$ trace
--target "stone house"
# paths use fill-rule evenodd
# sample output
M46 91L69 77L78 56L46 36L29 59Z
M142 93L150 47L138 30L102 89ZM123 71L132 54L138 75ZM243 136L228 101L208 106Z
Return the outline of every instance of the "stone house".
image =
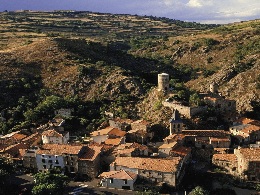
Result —
M47 130L42 133L42 138L43 144L67 144L69 139L69 132L62 132L60 133L54 130Z
M181 158L177 157L170 159L151 158L129 157L117 157L115 161L114 162L110 164L110 171L116 171L123 170L135 173L139 176L148 180L155 183L165 183L170 186L175 187L177 187L181 180L183 176L182 167L182 163Z
M109 126L120 129L120 130L127 131L131 129L131 124L133 121L129 119L113 118L115 119L110 119L109 122Z
M111 127L107 127L104 129L98 130L91 133L91 137L93 140L93 142L98 143L100 144L105 142L107 139L112 138L110 139L117 138L124 138L124 137L126 133L126 132L121 130L117 128Z
M144 120L138 120L131 123L131 130L128 131L126 135L126 141L129 142L134 142L142 144L148 142L153 138L154 134L155 133L151 132L151 125L148 121Z
M158 149L159 157L166 157L170 156L172 150L177 144L177 142L173 142L171 143L165 143L160 146L159 147Z
M254 181L260 181L260 148L242 148L238 147L240 148L234 150L234 154L237 156L238 168L238 172L239 176L243 179Z
M58 109L54 111L54 114L58 116L65 117L69 117L73 114L71 113L74 112L74 109L68 108L69 109L65 108L60 108L62 109Z
M177 142L179 146L180 145L183 145L185 140L186 135L185 135L181 133L179 134L171 134L165 138L163 139L164 143L168 143Z
M255 143L256 141L260 141L260 126L251 124L238 124L230 127L230 133L238 140L238 144L246 144Z
M22 157L25 151L25 150L29 148L29 144L19 143L18 144L14 144L12 145L6 146L0 150L0 157L4 157L5 158L10 162L17 163L15 164L22 165Z
M31 146L36 146L40 144L42 140L42 135L40 133L36 132L37 133L32 134L29 136L25 138L21 141L22 143L27 144Z
M90 178L93 178L98 176L100 169L100 156L102 148L103 147L95 146L90 146L86 148L83 153L82 152L78 159L78 173L83 176Z
M222 168L228 171L228 173L235 176L237 175L238 161L237 156L234 154L214 154L212 160L212 164L214 164L214 165Z
M127 144L122 144L120 145L114 150L115 156L126 157L135 157L148 156L148 147L146 145L142 145L137 143L125 143Z
M220 147L222 148L227 147L227 149L230 145L231 141L230 137L230 133L223 130L184 130L183 129L182 134L185 135L185 144L190 146L194 146L197 148L205 148L210 146L214 147Z
M104 187L119 189L123 189L134 190L134 184L137 178L137 174L135 173L123 170L121 170L117 171L103 172L99 177L101 180L100 184Z
M28 136L21 133L19 132L21 131L15 131L17 132L13 132L5 135L1 137L0 138L0 144L7 145L11 145L19 143L25 138Z

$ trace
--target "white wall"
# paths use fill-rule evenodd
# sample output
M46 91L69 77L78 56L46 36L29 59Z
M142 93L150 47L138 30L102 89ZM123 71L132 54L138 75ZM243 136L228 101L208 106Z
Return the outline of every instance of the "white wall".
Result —
M94 142L99 143L99 144L103 142L105 142L106 139L108 139L108 135L96 135L98 136L94 136L92 137Z
M112 188L121 189L124 187L122 186L129 186L130 188L130 190L134 190L133 185L135 181L136 180L126 180L126 182L125 184L125 180L119 179L113 179L113 180L112 182L110 178L106 178L108 179L102 179L101 181L101 185L104 187Z
M64 168L64 161L62 156L54 155L46 155L48 154L44 155L38 154L36 156L36 160L38 171L46 171L51 168L57 167ZM47 167L45 168L44 169L44 164ZM58 165L56 162L57 159ZM42 161L45 160L45 162Z

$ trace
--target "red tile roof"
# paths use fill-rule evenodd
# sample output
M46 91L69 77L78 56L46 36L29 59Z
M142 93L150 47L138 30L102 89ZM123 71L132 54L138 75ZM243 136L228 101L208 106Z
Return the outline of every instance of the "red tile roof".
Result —
M137 174L135 174L135 173L123 170L119 170L121 171L112 171L108 172L104 172L98 177L105 178L121 179L133 180L137 178Z
M134 168L144 170L156 171L161 172L176 172L178 166L180 162L180 158L176 157L172 159L167 159L149 158L129 157L117 157L114 163L111 164L118 166L122 166L130 168Z
M102 148L103 147L94 146L92 147L85 148L87 149L79 156L79 160L83 160L94 161L100 153Z
M124 138L110 138L106 140L105 139L105 144L110 145L117 146L122 142L120 141Z
M104 129L98 130L91 133L92 136L107 135L112 135L120 137L124 136L126 133L126 132L121 130L117 128L111 127L107 127Z
M47 130L43 132L42 135L42 136L53 137L63 137L63 135L54 130Z
M237 162L237 156L234 154L214 154L213 156L213 160L218 160L230 162Z
M183 157L191 153L191 148L186 147L182 146L177 146L173 148L171 152L173 154L179 155L179 156Z
M76 155L79 154L79 153L83 147L84 146L78 146L62 144L44 144L41 149L36 152L38 154L44 154L57 155L68 154L72 154Z

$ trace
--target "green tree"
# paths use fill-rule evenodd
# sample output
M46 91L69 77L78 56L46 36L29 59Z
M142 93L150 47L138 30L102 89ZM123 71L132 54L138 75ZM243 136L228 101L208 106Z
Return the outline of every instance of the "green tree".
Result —
M33 187L32 192L33 195L43 195L47 194L52 195L56 195L63 194L65 188L68 184L69 180L68 177L62 174L52 173L49 172L45 173L38 173L34 175L35 186Z
M201 186L197 186L188 194L191 195L209 195L208 191L204 190Z
M201 102L199 95L196 93L194 93L190 95L189 102L191 106L198 106L202 103Z

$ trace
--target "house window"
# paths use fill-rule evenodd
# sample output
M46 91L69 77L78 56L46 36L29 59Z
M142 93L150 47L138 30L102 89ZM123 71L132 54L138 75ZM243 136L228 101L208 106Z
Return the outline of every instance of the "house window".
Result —
M45 156L46 155L42 155L43 159Z
M113 183L113 178L111 178L110 181L110 183Z
M43 169L46 169L46 165L43 165Z
M159 171L158 175L162 175Z
M124 184L127 184L127 179L124 179Z
M48 160L48 163L52 163L52 160Z
M45 159L42 159L42 163L45 163Z
M55 164L59 164L59 161L57 160L56 159Z

